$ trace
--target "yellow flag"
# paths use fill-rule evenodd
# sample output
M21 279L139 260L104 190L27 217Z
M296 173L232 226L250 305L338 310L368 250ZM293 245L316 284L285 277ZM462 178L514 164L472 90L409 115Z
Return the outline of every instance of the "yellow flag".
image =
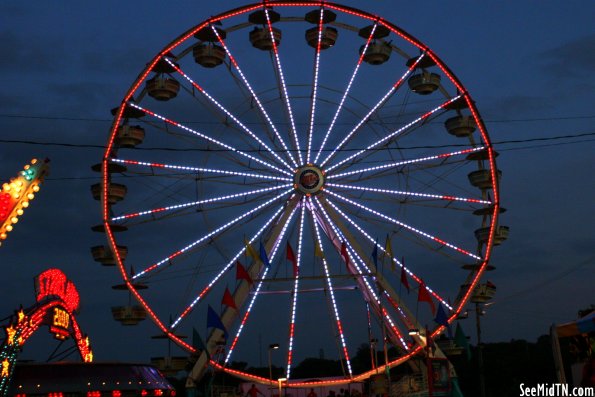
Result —
M255 261L260 261L260 257L259 255L254 249L251 245L248 240L244 239L245 244L246 248L246 252L249 257L250 257Z
M391 266L392 271L396 271L395 263L393 259L394 255L393 254L391 243L389 236L387 234L386 238L385 249L385 254L389 259Z
M320 258L324 258L324 254L321 248L318 243L319 242L315 242L315 249L314 254L315 256Z

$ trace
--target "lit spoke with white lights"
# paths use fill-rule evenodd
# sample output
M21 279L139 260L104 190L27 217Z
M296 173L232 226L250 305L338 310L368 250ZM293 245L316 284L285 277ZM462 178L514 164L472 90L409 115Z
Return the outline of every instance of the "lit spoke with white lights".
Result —
M343 330L343 326L340 318L338 306L335 297L334 290L326 258L324 254L324 250L317 222L316 222L313 213L312 216L312 221L316 236L316 240L315 243L318 244L322 257L322 261L325 274L325 277L332 305L338 332L342 347L344 356L350 376L352 376L352 372L350 360L345 337ZM310 200L310 208L312 204Z
M187 316L201 299L208 293L215 284L236 262L246 251L247 247L244 245L228 263L223 268L207 285L196 297L182 312L180 316L172 323L171 328L175 328L183 318ZM266 229L274 220L278 218L279 214L283 211L284 207L282 205L265 223L254 235L248 242L250 244L257 240Z
M110 162L119 164L134 165L143 167L167 169L181 171L185 171L199 173L210 173L218 175L233 176L238 176L244 178L253 178L265 180L291 181L291 179L287 177L270 175L244 172L209 168L195 167L158 163L140 161L125 159L119 159L111 158Z
M265 267L263 273L250 302L237 331L233 341L230 347L224 362L227 365L236 346L254 305L270 268ZM297 209L295 206L286 222L283 226L278 238L269 258L270 262L273 261L280 246L280 242L283 241L284 237Z
M299 226L298 243L297 260L294 278L294 284L292 293L291 316L289 334L289 336L286 377L289 379L291 375L291 369L293 358L293 349L295 330L295 322L297 306L297 300L299 288L299 281L301 260L303 247L302 248L303 240L305 210L305 199L302 197L300 204L301 210Z
M241 79L255 101L260 111L267 121L269 126L274 132L277 138L281 144L285 152L295 167L297 167L297 164L286 144L273 122L258 96L248 81L234 56L231 53L227 45L215 27L216 26L211 26L211 27L219 42L224 49L232 64L239 74Z
M237 217L221 226L218 227L209 233L188 245L143 270L132 277L134 279L143 276L156 269L180 255L195 247L201 243L245 218L259 211L285 196L295 189L291 188L254 208Z
M437 107L429 111L395 131L385 136L363 149L359 151L339 162L333 165L326 169L327 173L328 172L355 158L359 156L365 152L374 148L384 143L388 143L392 139L400 135L414 126L426 120L431 116L437 112L445 108L446 106L460 98L462 96L456 96Z
M317 163L320 156L331 133L340 114L346 99L350 92L352 86L354 82L369 46L374 36L374 34L378 25L379 24L375 23L372 28L369 37L368 37L363 49L345 90L342 98L339 104L331 122L326 132L321 145L315 158L314 163Z
M208 141L216 144L232 152L236 153L276 171L289 175L292 175L289 171L282 169L259 158L244 152L236 148L188 127L175 121L174 121L129 101L128 105L144 112L158 119Z
M303 158L300 150L300 146L296 127L287 87L283 70L280 59L271 21L268 10L265 5L264 12L266 16L269 33L272 44L273 53L279 79L283 98L290 122L291 132L293 136L296 151L297 151L300 164L303 164Z
M371 167L363 168L351 171L339 173L334 173L328 176L327 179L333 179L357 174L377 171L381 171L406 165L421 163L436 160L449 158L454 156L458 156L480 151L486 148L482 146L482 147L473 148L430 156L413 159L398 161Z
M326 225L330 226L336 236L344 243L345 243L348 250L348 256L355 257L355 252L352 248L349 242L337 228L326 211L316 197L315 198L318 208L323 215L326 221ZM361 289L365 296L369 296L368 301L372 303L377 307L381 308L381 303L380 298L373 287L371 285L366 277L362 276L361 279L365 284L366 289ZM386 309L382 308L381 312L381 316L386 319L392 329L398 337L403 346L406 350L409 348L402 337L400 337L400 333ZM364 274L362 269L359 266L356 261L350 261L358 274ZM363 266L364 269L368 269L364 262L357 256Z
M405 350L408 350L409 348L401 332L386 309L382 304L379 295L377 302L379 309L383 316L389 324L389 328L393 331L399 341ZM368 268L365 262L359 255L352 246L346 238L345 240L347 250L351 258L355 258L361 265L363 269L368 269ZM404 321L407 323L408 319L401 310L399 313L403 316ZM358 267L358 271L360 271Z
M367 187L355 185L347 185L331 183L327 183L327 186L351 190L356 190L376 193L380 193L392 195L396 195L419 198L441 200L450 201L448 202L456 201L489 205L491 205L492 201L446 195L440 195L396 190Z
M380 244L356 222L352 219L346 214L336 205L329 199L324 200L339 214L347 221L353 226L365 237L381 251L386 255L388 255L388 253L384 247ZM401 268L415 281L419 284L422 285L422 280L414 273L396 258L391 256L390 259L392 262ZM451 310L453 310L452 306L444 299L434 291L426 284L424 283L426 290L445 306Z
M444 240L429 234L423 231L413 227L398 220L381 213L368 207L332 191L327 188L326 192L339 199L373 214L383 219L402 227L407 230L414 233L434 241L440 244L477 260L481 260L481 257L459 247Z
M321 7L320 14L319 24L318 29L318 36L317 43L314 66L314 76L312 96L311 104L310 119L308 134L308 141L306 161L308 163L310 163L311 150L313 137L317 97L320 60L323 27L324 13L324 8Z
M111 218L111 221L117 221L155 214L169 211L173 211L185 208L206 204L244 197L285 188L292 186L291 184L287 184L278 186L253 190L245 192L209 198L207 199L163 207L132 213L122 215Z
M279 161L289 169L293 168L264 142L259 138L245 125L235 116L221 104L213 97L201 86L194 81L177 66L173 62L166 58L163 58L180 74L195 88L200 92L207 98L228 117L234 121L234 122L260 145L262 146L270 153Z
M333 157L335 153L343 148L351 138L370 117L376 112L379 107L383 106L388 99L399 89L424 56L426 54L422 54L393 85L386 93L369 111L345 137L331 152L321 163L321 168Z

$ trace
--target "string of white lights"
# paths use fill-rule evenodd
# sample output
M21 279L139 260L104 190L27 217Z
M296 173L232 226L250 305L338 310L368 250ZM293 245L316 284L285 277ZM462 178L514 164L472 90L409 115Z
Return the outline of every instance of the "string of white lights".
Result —
M269 126L273 131L281 144L285 152L295 167L298 166L295 160L272 120L258 96L245 76L239 64L220 35L215 26L211 26L211 27L219 42L222 46L230 60L230 61L239 74L241 79L255 101L260 111L267 121Z
M365 152L372 149L381 144L384 143L406 131L415 125L425 120L435 113L444 108L449 104L462 97L459 95L445 102L444 103L419 117L393 132L385 136L371 144L365 148L355 153L341 161L329 167L326 171L328 172L338 167L354 158L359 156Z
M458 247L439 238L422 231L396 219L395 219L354 201L346 197L327 189L325 191L335 197L352 205L362 209L390 222L400 226L407 230L439 243L461 253L471 257L477 260L481 260L482 258L468 251Z
M203 139L216 144L256 162L257 162L279 172L289 175L293 175L289 171L282 169L259 158L251 155L232 146L199 132L184 125L174 121L129 101L128 105L144 112L171 125L173 125L179 128Z
M341 150L364 123L368 121L372 114L376 112L378 108L384 104L400 87L425 55L425 53L418 57L418 58L407 70L391 87L385 94L369 111L344 138L331 152L319 166L322 167L334 156L337 151Z
M194 81L175 64L167 58L163 58L180 74L194 87L206 97L226 115L236 123L243 130L259 144L261 145L278 160L290 170L293 168L264 142L258 137L245 125L201 86Z
M377 21L373 26L361 53L344 93L331 122L326 132L321 145L315 158L314 163L317 163L320 155L324 149L326 143L330 134L333 129L347 97L348 96L354 81L361 65L364 57L378 25Z
M243 219L266 207L294 190L293 187L287 190L254 208L250 210L208 233L204 236L179 250L169 256L150 266L144 270L132 276L133 280L143 276L167 262L192 248L223 230L233 225Z
M223 364L227 365L235 348L252 310L268 272L270 269L265 267L260 280L254 292L247 309L243 317L227 355ZM294 207L287 221L283 226L278 238L269 258L271 262L274 260L281 242L284 238L288 228L295 214L297 207Z

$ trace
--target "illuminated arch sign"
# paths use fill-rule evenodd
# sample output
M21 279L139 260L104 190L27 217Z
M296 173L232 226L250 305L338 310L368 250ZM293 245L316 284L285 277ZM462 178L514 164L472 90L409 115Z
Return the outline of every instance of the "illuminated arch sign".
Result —
M83 362L90 362L94 359L88 336L82 333L75 317L79 307L79 295L75 286L60 269L49 269L35 277L35 283L36 303L28 309L19 309L4 328L6 336L0 352L0 395L6 395L17 357L27 339L42 326L47 326L50 332L56 339L63 340L73 337Z

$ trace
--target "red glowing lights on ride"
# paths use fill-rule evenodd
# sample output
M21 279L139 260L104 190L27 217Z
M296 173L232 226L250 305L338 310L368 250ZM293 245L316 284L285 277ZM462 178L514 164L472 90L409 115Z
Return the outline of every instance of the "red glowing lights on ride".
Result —
M50 297L56 297L60 299L64 302L65 308L68 312L74 312L78 310L80 300L78 292L74 285L60 269L48 269L35 278L36 301L39 302Z
M22 169L16 177L5 183L3 183L0 189L0 246L3 240L7 239L8 233L12 231L15 224L19 221L19 217L23 215L25 209L29 206L30 202L34 198L36 193L40 190L40 185L48 171L48 164L49 160L39 161L34 159Z

